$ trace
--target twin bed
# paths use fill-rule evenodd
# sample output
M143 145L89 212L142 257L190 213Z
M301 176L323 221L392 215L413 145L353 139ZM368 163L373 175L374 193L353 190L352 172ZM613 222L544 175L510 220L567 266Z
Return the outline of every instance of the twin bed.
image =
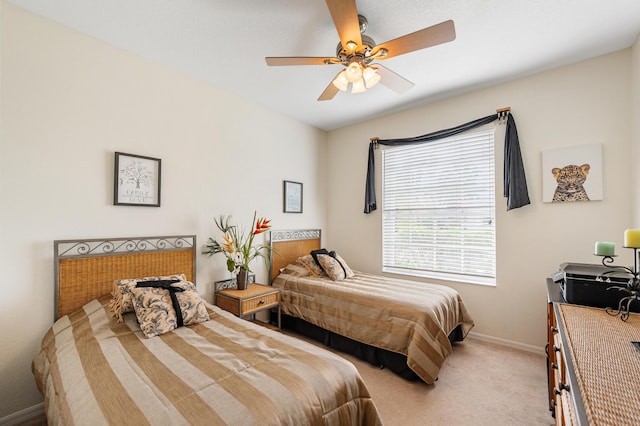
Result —
M98 240L60 241L55 242L56 300L57 320L45 336L32 364L36 383L44 396L48 424L141 424L324 425L377 425L382 423L376 408L358 372L352 364L326 350L236 317L207 303L208 321L181 327L152 338L144 337L135 313L125 313L121 324L112 314L110 306L114 281L126 278L169 276L183 273L187 281L193 282L195 277L196 236L175 236L171 237Z
M315 230L271 231L271 245L274 250L271 268L271 285L281 290L281 310L285 316L284 322L288 327L337 349L351 353L374 364L387 368L408 379L420 379L429 384L433 384L445 359L452 351L452 341L462 340L475 325L459 294L450 287L357 272L351 277L331 277L326 274L313 272L313 268L299 267L308 263L300 262L312 252L321 249L321 231ZM350 269L346 261L338 255L339 262L346 266L345 276Z
M194 235L162 237L55 241L54 246L56 321L44 338L31 366L37 385L43 394L49 424L200 424L277 425L281 424L376 425L383 423L362 379L352 364L327 350L239 318L199 299L192 303L206 307L206 320L157 332L158 336L147 338L146 322L137 309L142 302L137 287L183 286L176 304L184 314L184 296L195 282L197 239ZM460 338L474 325L457 293L447 287L418 285L400 279L387 284L363 273L335 282L327 277L308 277L295 261L320 247L320 230L271 231L271 243L277 254L272 257L271 284L280 289L283 312L325 331L380 351L376 358L395 353L423 382L433 383L445 357L451 352L450 336L457 332ZM133 283L134 312L123 312L121 323L114 314L115 282ZM176 311L161 305L161 313Z

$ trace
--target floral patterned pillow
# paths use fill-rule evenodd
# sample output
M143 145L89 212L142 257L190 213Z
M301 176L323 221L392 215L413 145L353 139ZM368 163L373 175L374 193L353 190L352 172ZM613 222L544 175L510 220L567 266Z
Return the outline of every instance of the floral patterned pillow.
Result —
M130 291L136 315L142 332L148 339L168 332L177 328L178 324L177 316L168 290L163 288L145 287L133 287ZM195 287L191 282L183 281L170 285L183 289L175 293L180 309L184 326L208 321L210 318L204 301L193 288Z
M351 269L343 258L338 254L334 252L331 253L333 253L333 257L339 262L340 262L344 269L346 276L345 278L352 278L356 275L355 274L352 269Z
M318 261L328 276L334 281L340 281L346 278L351 278L355 276L353 272L342 258L338 254L334 254L334 256L322 254L318 254L317 257Z
M109 304L109 308L118 322L123 322L123 314L131 312L134 312L134 307L130 292L132 288L135 288L138 282L148 281L173 280L173 279L187 282L185 274L174 274L176 275L164 276L160 276L137 278L115 280L112 293L113 297L112 301ZM190 283L194 290L196 290L195 285Z
M313 277L320 277L326 275L322 268L318 265L310 254L301 257L296 260L295 264L305 267L309 271L309 275Z

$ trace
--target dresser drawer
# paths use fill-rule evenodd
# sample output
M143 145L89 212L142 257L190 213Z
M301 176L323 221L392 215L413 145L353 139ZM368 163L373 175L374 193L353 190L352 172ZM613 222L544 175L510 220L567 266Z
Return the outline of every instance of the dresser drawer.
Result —
M571 392L566 390L562 390L559 396L560 402L560 414L557 418L557 423L561 425L574 426L578 425L577 415L575 409L575 405L572 398Z

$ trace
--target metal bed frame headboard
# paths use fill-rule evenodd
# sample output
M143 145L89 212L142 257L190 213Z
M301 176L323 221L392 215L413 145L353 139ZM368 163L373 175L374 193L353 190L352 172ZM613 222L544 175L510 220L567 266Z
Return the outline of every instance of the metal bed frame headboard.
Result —
M70 302L73 310L82 307L84 303L77 305L86 299L85 303L92 299L109 293L115 279L129 278L156 275L167 275L184 272L189 280L195 283L196 259L196 235L176 235L170 236L55 240L54 244L54 260L55 294L54 321L71 311L67 305L60 305L68 301L61 298L61 291L65 299L68 295L67 282L73 280L71 291L77 295L78 301ZM170 268L177 268L185 270L174 271Z
M279 273L279 268L295 261L298 257L309 253L310 250L320 248L321 242L321 229L301 229L299 230L272 230L270 233L270 245L272 251L269 274L269 285Z

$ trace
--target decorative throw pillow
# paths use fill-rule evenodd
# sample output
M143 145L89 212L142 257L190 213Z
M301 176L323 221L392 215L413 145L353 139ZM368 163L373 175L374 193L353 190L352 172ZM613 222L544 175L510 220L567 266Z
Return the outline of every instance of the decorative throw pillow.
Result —
M295 264L302 266L308 270L310 276L315 277L320 277L326 275L322 268L318 265L310 254L301 257L296 260Z
M317 257L318 261L328 276L334 281L340 281L346 278L350 278L354 276L353 272L348 266L344 260L338 255L332 252L334 256L323 254L318 254Z
M148 339L157 336L178 328L178 319L169 290L164 288L148 287L135 287L130 290L135 312L142 332ZM190 325L208 321L210 318L204 301L193 288L196 288L191 282L182 281L170 285L182 290L174 293L176 297L182 317L183 326Z
M135 287L138 282L166 280L178 280L186 282L186 276L183 274L174 274L176 275L164 276L160 276L137 278L115 280L112 293L113 298L109 305L109 309L111 310L113 316L116 317L118 322L123 322L122 314L134 312L133 302L131 297L130 290ZM195 285L189 283L194 287L191 289L196 290Z
M342 266L346 275L346 278L351 278L355 276L355 274L353 271L342 257L334 251L333 251L329 254L338 261Z
M330 253L327 249L323 248L322 249L314 250L310 252L310 254L313 258L316 263L319 267L322 267L319 261L318 260L317 256L320 254L330 255Z

